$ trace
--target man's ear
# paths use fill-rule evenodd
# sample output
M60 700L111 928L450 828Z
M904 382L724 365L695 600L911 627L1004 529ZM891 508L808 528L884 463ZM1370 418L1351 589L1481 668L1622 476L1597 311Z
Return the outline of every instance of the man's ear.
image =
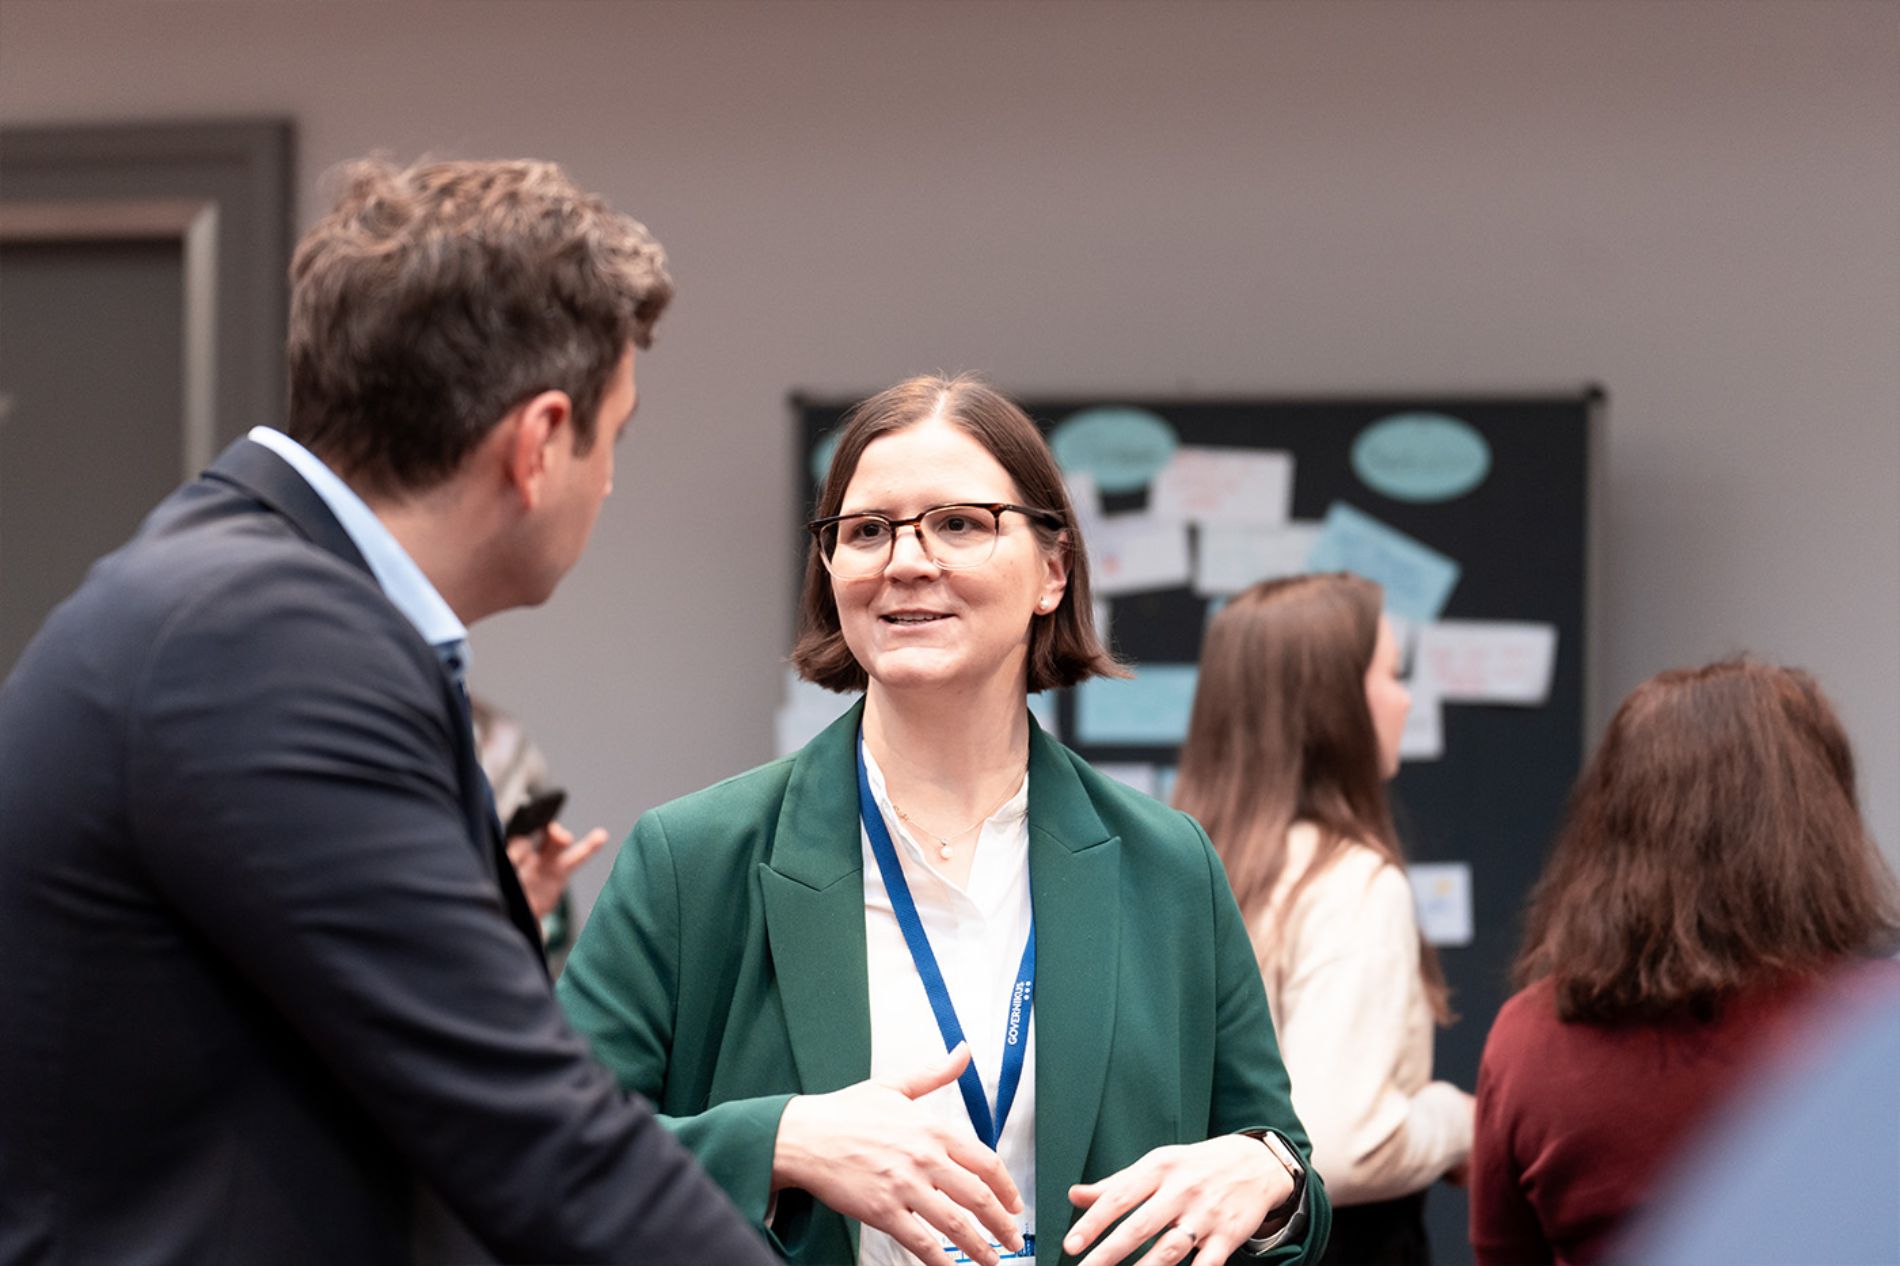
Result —
M553 464L568 450L572 420L572 402L564 391L550 390L539 393L518 405L505 416L498 428L503 436L503 454L508 481L525 509L535 509L545 494L547 477Z

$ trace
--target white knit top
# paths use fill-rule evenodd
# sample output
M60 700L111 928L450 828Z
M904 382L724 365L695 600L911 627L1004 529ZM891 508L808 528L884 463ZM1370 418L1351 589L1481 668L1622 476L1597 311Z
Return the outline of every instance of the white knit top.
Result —
M1365 845L1351 844L1283 910L1285 896L1309 865L1318 841L1318 828L1300 822L1289 831L1287 867L1266 908L1250 928L1257 948L1273 942L1260 964L1296 1109L1313 1142L1313 1161L1335 1205L1348 1205L1388 1199L1424 1189L1470 1156L1473 1129L1472 1100L1448 1083L1432 1081L1433 1017L1420 975L1420 949L1411 887L1405 874Z

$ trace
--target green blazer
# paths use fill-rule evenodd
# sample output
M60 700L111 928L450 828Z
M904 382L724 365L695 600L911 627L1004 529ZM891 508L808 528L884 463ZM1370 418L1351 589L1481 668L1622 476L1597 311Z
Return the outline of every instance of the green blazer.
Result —
M871 1045L855 756L860 704L796 754L645 813L635 826L558 984L568 1015L627 1089L646 1096L742 1211L791 1262L835 1264L855 1262L859 1225L796 1191L781 1192L771 1230L764 1227L777 1122L792 1094L829 1092L868 1078ZM1029 768L1029 863L1037 940L1035 1084L1038 1266L1065 1261L1059 1243L1076 1215L1066 1189L1116 1172L1154 1148L1252 1128L1276 1128L1308 1156L1311 1147L1293 1109L1256 961L1224 873L1204 833L1193 819L1111 781L1032 725ZM1309 1225L1303 1237L1267 1255L1275 1263L1318 1259L1331 1219L1320 1180L1308 1174Z

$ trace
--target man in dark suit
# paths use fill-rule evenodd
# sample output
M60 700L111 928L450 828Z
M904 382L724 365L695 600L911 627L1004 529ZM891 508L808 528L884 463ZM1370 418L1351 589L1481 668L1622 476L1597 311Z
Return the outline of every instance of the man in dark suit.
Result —
M49 618L0 695L0 1262L388 1262L410 1257L417 1204L440 1198L492 1252L514 1259L748 1263L774 1260L643 1103L626 1101L561 1018L538 955L538 932L505 855L472 744L463 680L466 623L545 598L580 555L612 476L614 444L635 408L633 360L672 291L657 244L546 163L461 163L400 170L369 162L348 169L338 205L300 244L292 267L291 396L285 433L259 428L173 496Z

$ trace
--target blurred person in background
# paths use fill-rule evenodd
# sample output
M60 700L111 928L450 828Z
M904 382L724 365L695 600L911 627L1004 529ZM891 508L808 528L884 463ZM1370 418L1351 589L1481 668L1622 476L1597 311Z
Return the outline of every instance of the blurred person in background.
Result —
M1582 1266L1604 1260L1631 1219L1645 1209L1670 1163L1760 1060L1790 1038L1792 1018L1805 1014L1842 974L1871 955L1891 952L1900 922L1900 895L1859 814L1852 749L1831 706L1808 674L1744 658L1658 674L1626 698L1581 777L1530 906L1516 977L1522 990L1504 1005L1489 1035L1481 1065L1472 1178L1471 1238L1480 1266L1543 1262ZM1787 1201L1778 1213L1797 1224L1816 1212ZM1778 1158L1790 1174L1812 1160L1795 1150Z
M1411 697L1399 679L1400 651L1377 584L1347 573L1303 575L1261 582L1234 598L1214 617L1208 631L1173 801L1204 824L1229 875L1251 934L1300 1117L1313 1139L1313 1160L1336 1207L1326 1263L1429 1263L1423 1193L1440 1179L1461 1177L1472 1140L1472 1096L1432 1076L1434 1025L1449 1022L1446 986L1435 953L1418 932L1411 888L1384 787L1399 768L1399 743Z
M578 840L557 820L546 820L534 809L548 797L554 797L552 812L556 812L566 796L551 782L547 761L516 718L478 695L470 700L478 759L493 791L498 819L504 824L507 853L528 904L539 923L543 949L551 975L559 975L572 942L570 906L566 888L577 870L603 847L608 837L605 829L597 828ZM532 829L518 830L524 809L533 817Z
M1819 1004L1793 1025L1780 1057L1766 1059L1657 1191L1651 1212L1624 1236L1616 1257L1629 1266L1734 1266L1735 1262L1846 1266L1889 1266L1900 1261L1900 1049L1900 962L1876 961L1847 971L1831 982ZM1789 1217L1789 1208L1825 1210L1824 1216Z

